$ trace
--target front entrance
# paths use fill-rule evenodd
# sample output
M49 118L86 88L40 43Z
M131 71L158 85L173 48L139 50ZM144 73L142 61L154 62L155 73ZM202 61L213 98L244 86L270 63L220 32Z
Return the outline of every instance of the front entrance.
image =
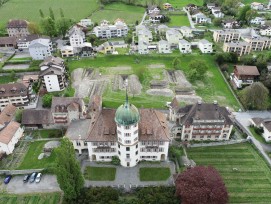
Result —
M165 154L162 154L161 157L161 161L165 161Z
M92 161L96 161L96 155L92 155Z
M127 167L131 166L130 165L130 162L127 162Z

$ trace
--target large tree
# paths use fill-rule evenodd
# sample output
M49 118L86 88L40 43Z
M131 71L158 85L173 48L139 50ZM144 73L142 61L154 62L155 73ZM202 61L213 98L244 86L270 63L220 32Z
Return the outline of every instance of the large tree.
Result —
M269 93L268 89L260 82L256 82L251 85L244 88L240 93L240 98L244 106L249 109L264 110L268 107L268 103Z
M208 70L207 66L205 62L201 60L193 60L189 65L188 78L192 81L199 80L204 78L207 71Z
M214 167L197 166L187 170L181 174L179 174L176 180L176 195L180 198L182 203L185 204L225 204L228 202L228 193L224 183L221 177L218 172Z
M80 167L79 163L76 159L75 155L75 151L73 145L69 140L68 138L64 138L61 140L61 144L58 148L54 149L57 156L56 161L56 167L55 172L57 176L57 180L60 186L60 187L64 193L64 199L70 202L78 198L84 185L84 180Z
M45 17L47 18L43 18L41 21L41 27L44 34L49 36L52 37L56 36L57 32L56 28L56 24L54 20L50 17Z

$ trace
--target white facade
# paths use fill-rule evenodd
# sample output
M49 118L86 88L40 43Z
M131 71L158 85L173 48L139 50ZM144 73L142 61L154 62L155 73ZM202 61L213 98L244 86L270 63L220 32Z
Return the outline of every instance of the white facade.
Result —
M258 10L263 10L264 9L264 5L262 3L255 2L251 3L250 7L251 5L251 9Z
M81 25L85 27L88 27L92 25L93 24L91 20L92 19L81 19L79 23Z
M264 138L266 142L270 142L271 140L271 133L265 126L261 124L262 128L263 126L264 133L263 131L262 135Z
M181 34L182 32L183 37L184 37L188 38L193 37L192 30L191 28L186 26L182 26L180 29Z
M194 15L191 17L195 18L195 23L198 24L207 23L211 23L211 19L207 17L202 13L198 13Z
M4 152L8 155L12 153L15 147L15 146L19 140L23 135L24 130L20 127L16 130L16 131L14 135L13 135L11 139L7 144L2 142L0 142L0 151ZM2 131L4 131L3 129Z
M45 75L44 77L45 87L46 85L46 90L49 92L59 91L64 90L60 88L59 83L58 76L56 75Z
M213 44L208 41L204 39L202 40L200 40L198 44L198 46L201 52L204 53L212 53L213 51L213 47L212 49Z
M183 37L182 35L178 30L174 29L169 29L171 30L167 30L166 33L166 38L171 47L178 47L179 41L184 38Z
M140 41L138 44L138 53L141 54L148 54L149 53L148 44L148 43Z
M257 17L253 18L250 22L252 24L260 25L264 25L265 23L265 18Z
M171 51L170 46L168 42L164 40L160 40L158 44L158 52L161 53L171 53Z
M42 38L35 40L31 41L30 45L29 46L29 52L31 57L35 60L42 60L46 58L47 57L52 55L52 43L50 39L43 39Z
M268 27L260 30L260 35L265 36L271 36L271 27Z
M121 37L125 37L128 33L128 27L125 22L121 21L122 20L117 20L114 25L110 25L106 23L104 23L108 21L103 21L100 26L96 26L93 31L94 31L95 35L100 38L104 38Z
M138 36L138 42L142 41L143 42L148 42L148 43L153 41L153 36L151 31L147 29L145 30L144 28L143 30L139 30L137 34Z
M70 44L73 47L82 47L82 46L85 41L85 33L81 30L82 29L76 26L74 26L71 31L69 36Z
M183 39L184 40L180 40L179 43L179 49L181 53L191 53L192 52L191 47L191 43Z

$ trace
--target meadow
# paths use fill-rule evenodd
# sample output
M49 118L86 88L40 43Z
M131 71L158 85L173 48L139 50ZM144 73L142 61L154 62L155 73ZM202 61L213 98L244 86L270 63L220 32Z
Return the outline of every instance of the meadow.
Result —
M271 198L271 172L269 168L264 160L254 148L251 144L247 143L242 143L244 144L239 144L223 146L207 147L191 148L187 150L188 156L189 158L194 160L197 165L203 165L207 166L210 165L214 167L218 170L224 181L228 190L230 199L229 202L232 203L266 203L270 202ZM236 170L232 170L235 168Z
M131 56L123 55L113 56L115 55L102 56L92 59L83 59L79 61L69 61L68 66L70 72L77 68L91 68L98 69L103 74L113 75L116 74L131 74L140 72L144 72L141 81L143 87L143 91L149 89L149 83L153 78L155 74L161 77L164 69L172 69L172 62L175 57L179 58L181 62L181 68L186 74L189 70L189 63L195 59L199 59L206 63L208 70L206 77L202 80L193 82L192 84L198 96L202 97L205 102L212 102L216 99L219 104L230 107L238 111L239 106L222 77L214 60L214 55L202 55L197 53L189 55L172 54L170 55L159 55L155 54L151 56L143 56L135 55ZM137 102L134 104L148 108L165 108L165 102L172 99L168 97L152 96L143 94L131 98L132 102ZM104 105L107 107L118 107L123 101L124 95L124 91L113 92L110 88L105 91L103 97ZM119 67L119 66L123 67L127 66L131 67L131 71L123 73L120 72L116 73L113 72L112 67ZM149 65L161 65L165 67L163 68L148 69Z
M170 19L171 19L169 23L167 24L169 27L178 26L190 26L190 23L186 14L182 14L184 15L169 15Z
M76 21L86 17L90 16L92 12L98 9L99 7L98 1L94 0L56 0L32 0L34 1L26 0L10 0L1 7L0 8L0 28L3 28L5 26L9 19L25 19L29 21L38 23L40 19L40 15L39 10L41 9L45 16L49 15L49 6L53 9L56 19L60 17L60 8L62 8L65 17L74 19Z
M60 193L42 193L40 194L32 194L26 195L22 194L22 195L5 194L1 194L0 197L0 204L7 204L22 203L29 204L27 203L40 204L56 204L60 203L60 199L61 197Z

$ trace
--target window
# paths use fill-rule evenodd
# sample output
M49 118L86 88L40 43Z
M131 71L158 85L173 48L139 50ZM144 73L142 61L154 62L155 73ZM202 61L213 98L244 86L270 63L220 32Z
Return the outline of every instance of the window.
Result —
M78 141L76 142L77 146L81 146L81 145L80 141Z
M138 137L137 136L134 140L134 142L137 142L138 141Z
M125 140L125 144L131 144L131 140Z
M138 147L138 143L136 146L136 150Z
M112 146L115 145L115 142L110 142L110 143Z
M118 143L118 148L120 148L120 145Z
M137 134L138 132L138 130L136 130L135 129L134 134Z
M130 151L130 147L126 147L126 151Z
M130 158L130 154L126 154L126 158L129 159Z
M118 154L121 155L121 153L122 152L118 151Z
M84 146L87 146L87 142L84 142Z
M119 137L118 136L118 141L121 142L122 142L122 139Z
M121 131L118 130L117 132L120 136L121 135Z
M126 138L127 137L130 137L131 135L131 133L125 133Z
M130 126L125 126L125 129L128 130L130 129Z
M136 155L138 155L138 151L136 151Z

